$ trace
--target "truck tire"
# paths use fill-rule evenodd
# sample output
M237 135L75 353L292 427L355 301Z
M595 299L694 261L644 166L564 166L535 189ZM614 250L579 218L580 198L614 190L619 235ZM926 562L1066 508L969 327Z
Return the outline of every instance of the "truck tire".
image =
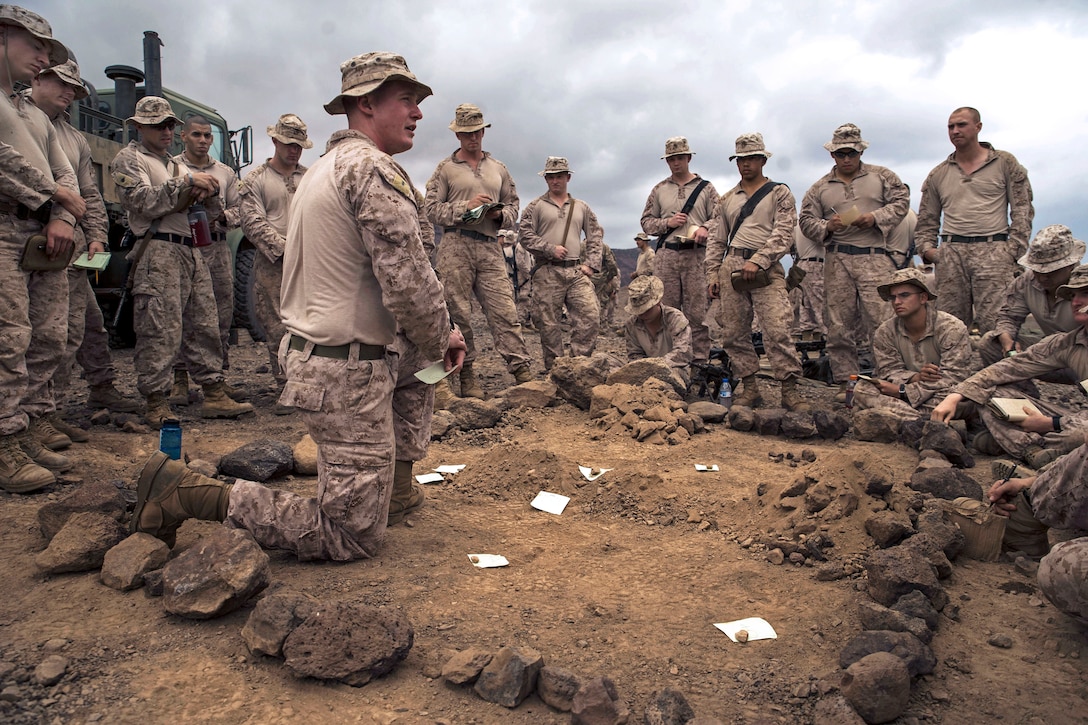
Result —
M254 341L260 342L265 340L265 333L257 318L253 274L253 268L255 256L259 251L249 246L237 249L234 271L234 327L246 329Z

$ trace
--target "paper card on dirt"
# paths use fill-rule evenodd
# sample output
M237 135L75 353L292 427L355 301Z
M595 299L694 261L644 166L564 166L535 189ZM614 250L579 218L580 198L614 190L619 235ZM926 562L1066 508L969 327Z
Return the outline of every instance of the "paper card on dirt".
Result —
M509 562L504 556L491 554L469 554L468 557L471 563L478 568L495 568L507 566Z
M444 464L432 469L441 474L456 474L460 472L465 468L465 464Z
M715 623L714 626L727 635L733 642L737 642L736 633L743 630L748 632L748 641L767 639L777 639L777 634L769 622L762 618L752 617L725 623Z
M436 472L434 473L419 474L415 476L416 480L421 484L436 484L444 481L444 478L442 474Z
M614 469L605 468L597 469L580 465L579 468L580 471L587 481L593 481L595 480L605 473Z
M414 373L415 377L424 383L433 385L447 377L454 370L446 371L443 362L439 362Z
M699 472L719 472L719 466L716 464L694 464L695 470Z
M531 503L531 507L553 514L560 515L570 500L568 496L542 491L541 490Z

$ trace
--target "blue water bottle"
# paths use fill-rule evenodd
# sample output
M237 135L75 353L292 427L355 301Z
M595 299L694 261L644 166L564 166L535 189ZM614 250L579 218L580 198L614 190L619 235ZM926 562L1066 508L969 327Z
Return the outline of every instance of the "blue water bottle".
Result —
M174 460L181 460L182 434L180 420L171 418L163 420L160 432L160 450L170 458Z
M732 389L728 376L723 376L720 387L718 398L718 404L730 409L733 401Z

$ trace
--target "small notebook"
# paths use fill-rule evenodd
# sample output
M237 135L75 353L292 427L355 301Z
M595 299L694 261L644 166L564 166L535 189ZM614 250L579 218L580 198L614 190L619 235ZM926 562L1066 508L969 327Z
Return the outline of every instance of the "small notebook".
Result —
M1030 400L1023 398L995 398L990 399L987 405L993 413L1004 420L1014 423L1018 423L1026 419L1029 413L1037 415L1041 414L1036 407ZM1024 412L1025 406L1029 412Z

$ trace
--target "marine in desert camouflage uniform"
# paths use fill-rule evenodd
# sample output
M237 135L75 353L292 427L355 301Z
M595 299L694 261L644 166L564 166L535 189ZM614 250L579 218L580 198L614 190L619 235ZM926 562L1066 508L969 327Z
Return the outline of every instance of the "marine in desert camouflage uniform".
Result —
M594 274L591 279L597 296L600 315L599 322L601 329L611 327L614 320L617 297L620 285L618 266L612 249L606 244L602 244L602 259L600 271Z
M826 326L824 320L825 307L824 286L824 250L822 246L808 239L798 225L794 233L794 243L795 265L806 273L802 283L788 293L793 309L793 321L792 334L804 340L811 340L820 338L826 334Z
M533 273L533 259L524 246L518 243L516 233L512 230L500 230L498 234L500 239L507 271L514 293L519 322L524 329L531 328L531 288Z
M648 276L654 274L654 267L655 251L651 245L652 239L644 232L639 232L634 238L636 245L639 250L639 254L637 258L635 270L630 274L632 280L640 276Z
M630 315L624 327L625 344L628 361L649 358L663 358L669 366L675 369L685 381L689 380L692 355L690 324L681 311L661 304L664 291L662 282L654 276L645 276L635 279L629 286L629 301L624 310Z

